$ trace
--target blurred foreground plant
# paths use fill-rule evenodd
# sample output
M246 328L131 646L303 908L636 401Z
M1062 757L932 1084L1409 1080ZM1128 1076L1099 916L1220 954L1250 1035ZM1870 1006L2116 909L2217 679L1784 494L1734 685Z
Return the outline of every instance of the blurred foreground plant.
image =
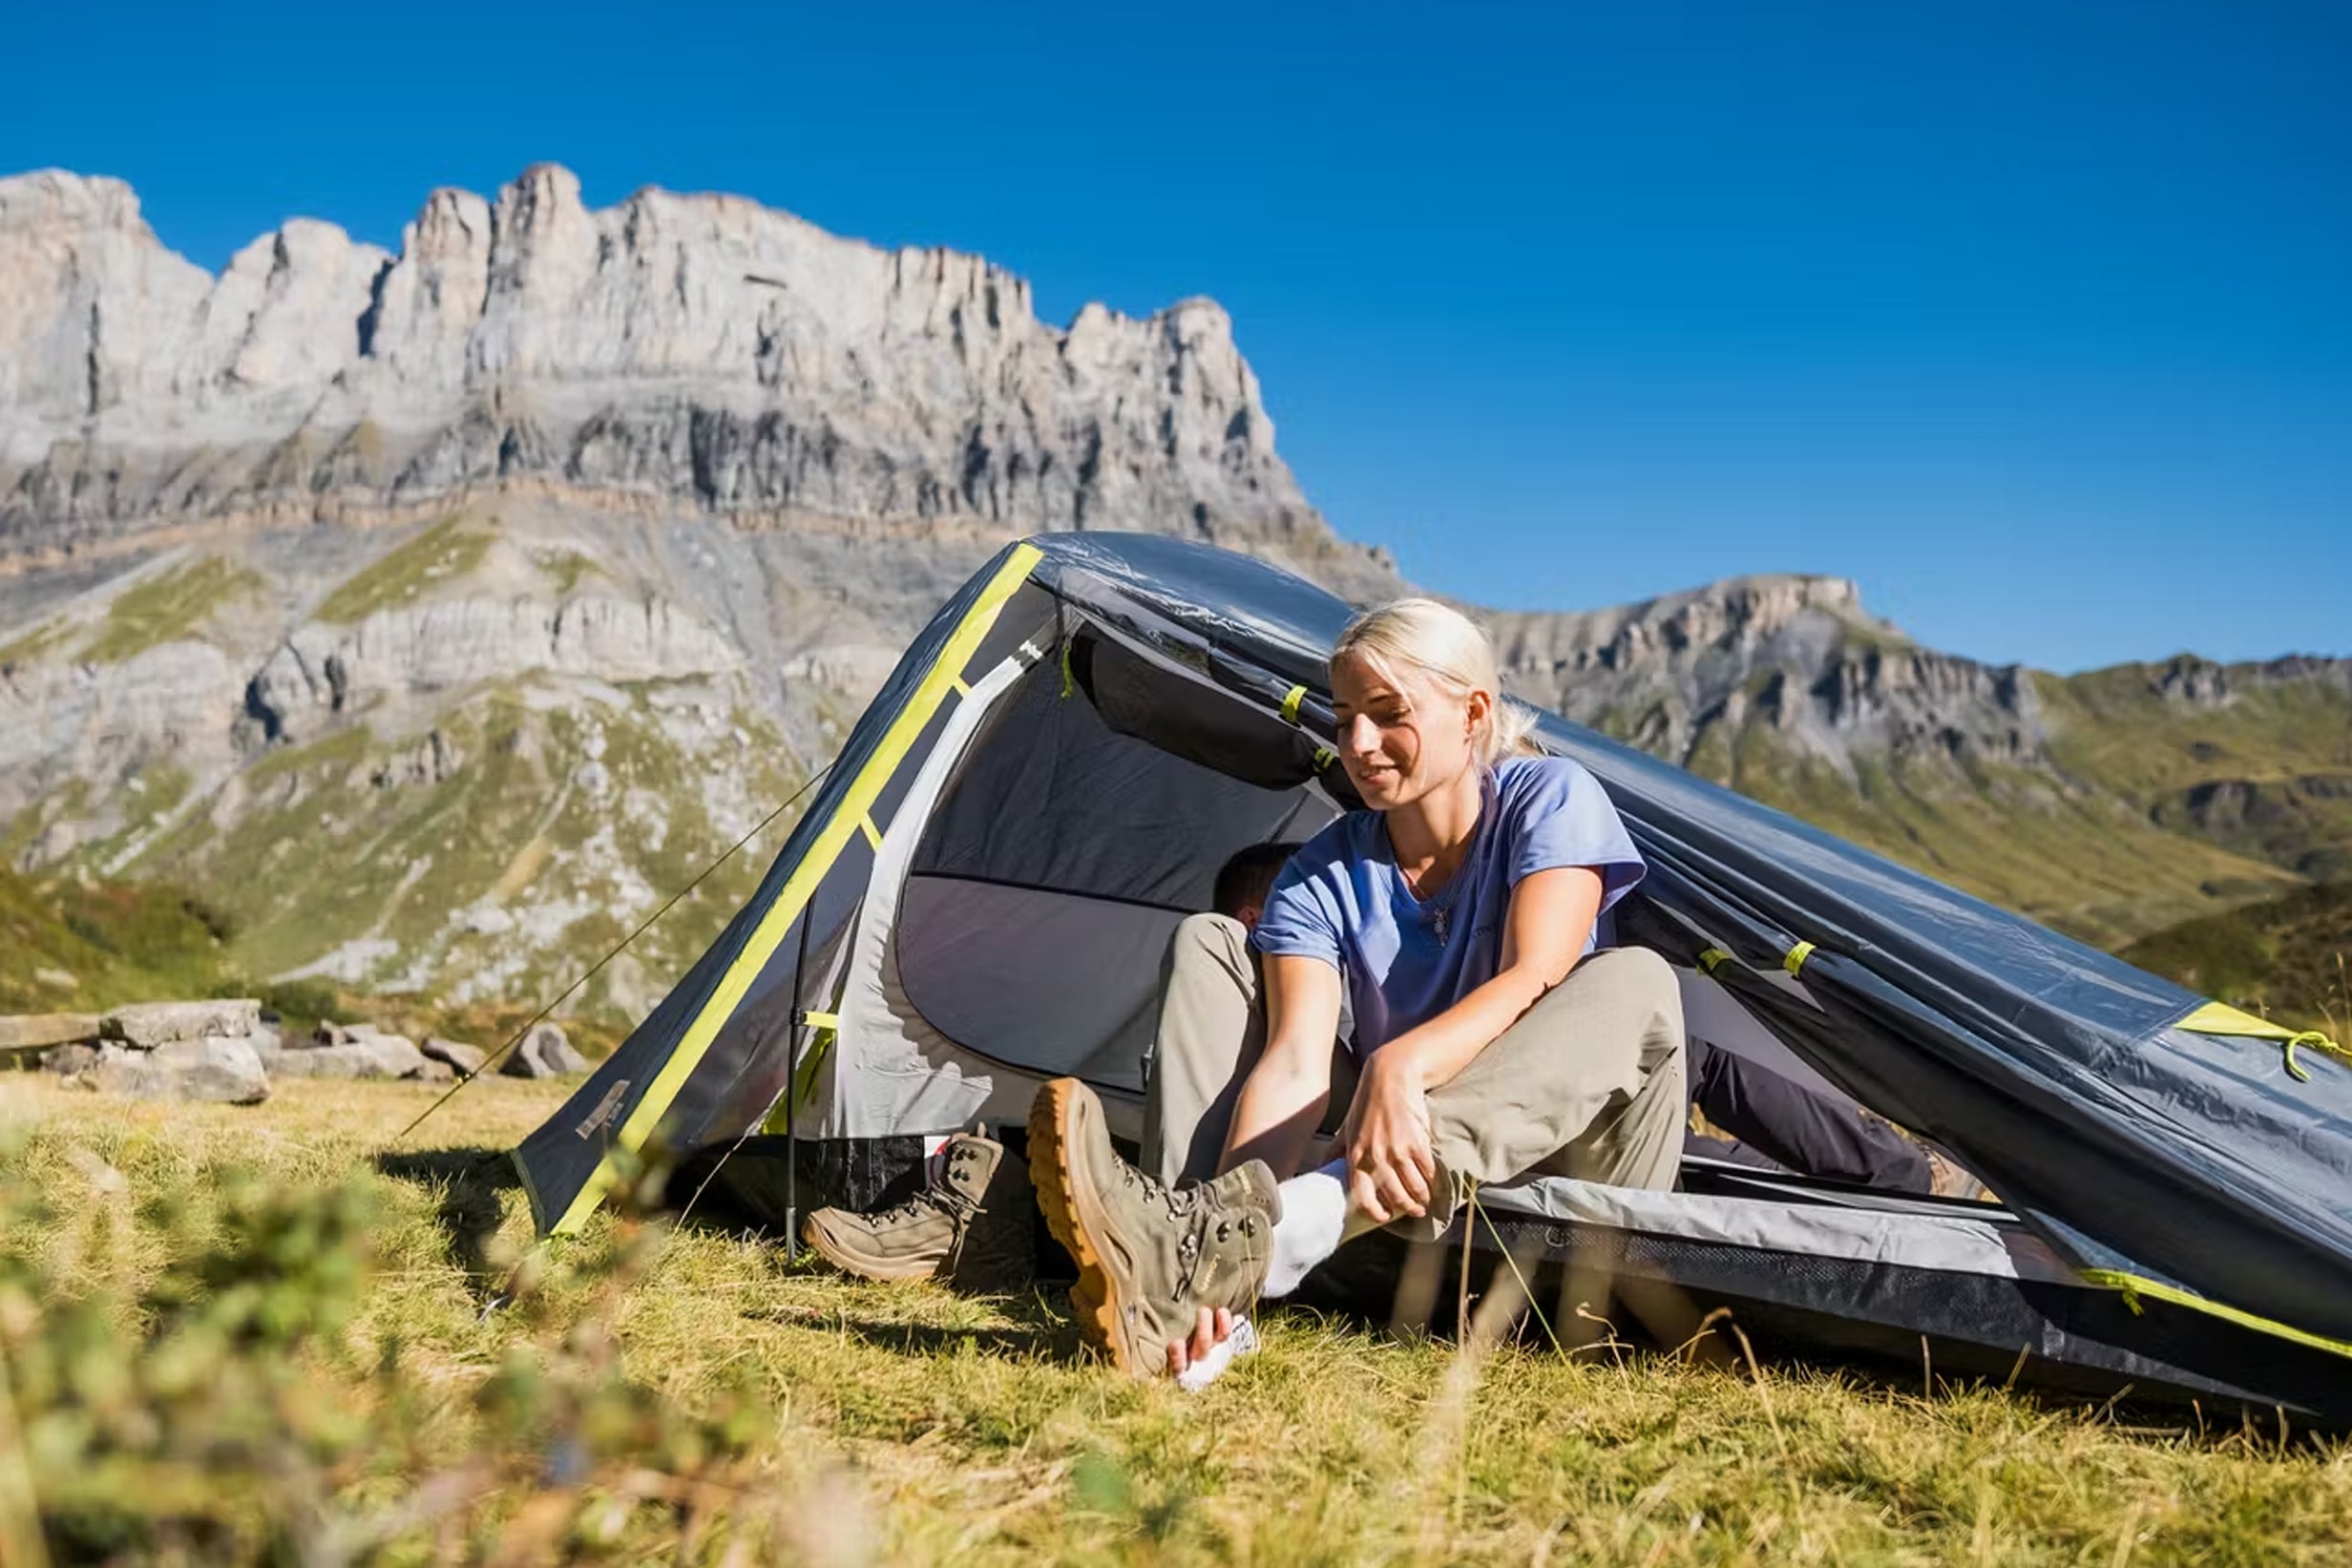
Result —
M214 1214L160 1194L141 1205L142 1223L160 1231L166 1262L144 1290L87 1283L77 1295L44 1244L78 1223L23 1176L21 1138L0 1157L0 1549L11 1560L349 1563L376 1558L516 1561L641 1556L651 1546L682 1561L775 1536L785 1521L749 1453L774 1432L773 1418L749 1392L729 1392L691 1413L623 1375L607 1313L660 1252L664 1232L642 1220L621 1220L611 1241L551 1271L540 1256L514 1273L520 1293L501 1364L470 1388L420 1380L405 1370L396 1338L370 1345L355 1332L386 1214L381 1182L359 1175L326 1190L285 1191L239 1173L218 1178ZM102 1196L122 1194L123 1179L101 1161L74 1151ZM586 1311L558 1312L534 1296L556 1277Z

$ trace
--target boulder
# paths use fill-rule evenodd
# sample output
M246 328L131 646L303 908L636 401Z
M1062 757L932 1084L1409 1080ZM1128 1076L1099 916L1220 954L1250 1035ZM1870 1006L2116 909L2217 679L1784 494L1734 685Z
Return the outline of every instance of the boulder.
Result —
M242 1036L214 1035L194 1039L170 1041L153 1049L141 1049L110 1042L96 1048L97 1059L76 1076L76 1081L97 1090L137 1098L253 1104L264 1100L270 1092L266 1073L248 1040Z
M78 1014L49 1014L25 1015L0 1016L0 1051L37 1049L94 1041L101 1037L101 1020L96 1015Z
M212 1037L246 1037L259 1026L260 1003L254 998L136 1003L116 1009L103 1019L102 1030L105 1036L138 1048Z
M40 1066L48 1072L69 1077L84 1072L95 1065L99 1058L100 1048L94 1043L77 1041L54 1047L45 1052L40 1058Z
M275 1063L284 1049L280 1030L266 1023L258 1024L248 1039L266 1069Z
M381 1076L393 1078L424 1077L430 1075L431 1064L412 1042L402 1036L377 1033L364 1036L352 1044L368 1053L378 1064Z
M282 1051L270 1069L282 1077L357 1078L382 1077L381 1065L370 1052L358 1045L312 1045L298 1049Z
M343 1078L382 1078L448 1081L454 1076L448 1064L428 1058L407 1038L371 1032L364 1036L334 1044L314 1044L302 1049L282 1051L275 1060L275 1070L285 1076Z
M532 1078L548 1077L585 1072L589 1064L570 1045L560 1026L543 1021L535 1025L501 1064L499 1071L506 1076Z
M471 1077L480 1071L486 1058L486 1053L479 1048L460 1042L437 1037L428 1037L421 1043L420 1050L428 1058L445 1063L459 1077Z
M321 1021L305 1043L312 1047L325 1047L355 1044L381 1035L383 1032L372 1023L361 1022L346 1023L331 1021Z

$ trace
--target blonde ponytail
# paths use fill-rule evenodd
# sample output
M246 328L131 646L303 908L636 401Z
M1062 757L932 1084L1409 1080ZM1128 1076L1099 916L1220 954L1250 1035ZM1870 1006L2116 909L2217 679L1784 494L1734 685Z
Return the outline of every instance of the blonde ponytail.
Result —
M1502 699L1498 664L1492 643L1480 628L1456 610L1430 598L1407 597L1377 606L1350 621L1335 643L1331 662L1353 656L1394 681L1399 668L1411 668L1459 700L1466 701L1472 691L1485 691L1491 700L1487 720L1472 741L1480 765L1491 766L1507 756L1532 754L1537 750L1529 738L1536 719L1530 710Z

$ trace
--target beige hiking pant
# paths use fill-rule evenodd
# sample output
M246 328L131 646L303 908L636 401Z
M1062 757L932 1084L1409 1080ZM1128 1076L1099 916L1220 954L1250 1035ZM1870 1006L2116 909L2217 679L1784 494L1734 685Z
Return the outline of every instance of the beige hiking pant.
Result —
M1433 1149L1438 1168L1430 1215L1391 1227L1428 1240L1440 1233L1473 1182L1496 1182L1537 1170L1632 1187L1670 1189L1678 1167L1688 1109L1679 988L1665 959L1643 949L1618 949L1592 953L1452 1079L1428 1093ZM1242 1082L1264 1052L1265 1023L1257 970L1238 921L1201 913L1180 925L1166 960L1152 1077L1146 1098L1144 1167L1166 1182L1215 1176ZM1336 1127L1354 1087L1351 1054L1334 1044L1334 1093L1326 1128Z

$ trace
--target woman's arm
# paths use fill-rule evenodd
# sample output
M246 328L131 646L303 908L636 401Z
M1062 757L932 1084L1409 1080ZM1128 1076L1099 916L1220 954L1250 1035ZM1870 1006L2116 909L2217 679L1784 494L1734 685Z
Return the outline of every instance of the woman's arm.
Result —
M1376 1221L1426 1212L1435 1164L1429 1142L1426 1094L1454 1077L1566 975L1581 956L1598 915L1604 889L1600 874L1586 867L1559 867L1530 873L1514 887L1507 906L1501 966L1495 975L1446 1010L1371 1053L1344 1134L1353 1201Z
M1604 888L1600 875L1589 868L1564 867L1530 873L1513 888L1506 909L1501 966L1495 975L1445 1011L1382 1046L1373 1059L1392 1058L1392 1070L1410 1068L1411 1077L1426 1092L1450 1080L1566 975L1580 958L1597 919Z
M1241 1088L1220 1169L1228 1171L1251 1159L1264 1159L1280 1179L1293 1174L1329 1104L1341 993L1339 972L1319 958L1271 955L1264 960L1268 1034L1266 1048Z

